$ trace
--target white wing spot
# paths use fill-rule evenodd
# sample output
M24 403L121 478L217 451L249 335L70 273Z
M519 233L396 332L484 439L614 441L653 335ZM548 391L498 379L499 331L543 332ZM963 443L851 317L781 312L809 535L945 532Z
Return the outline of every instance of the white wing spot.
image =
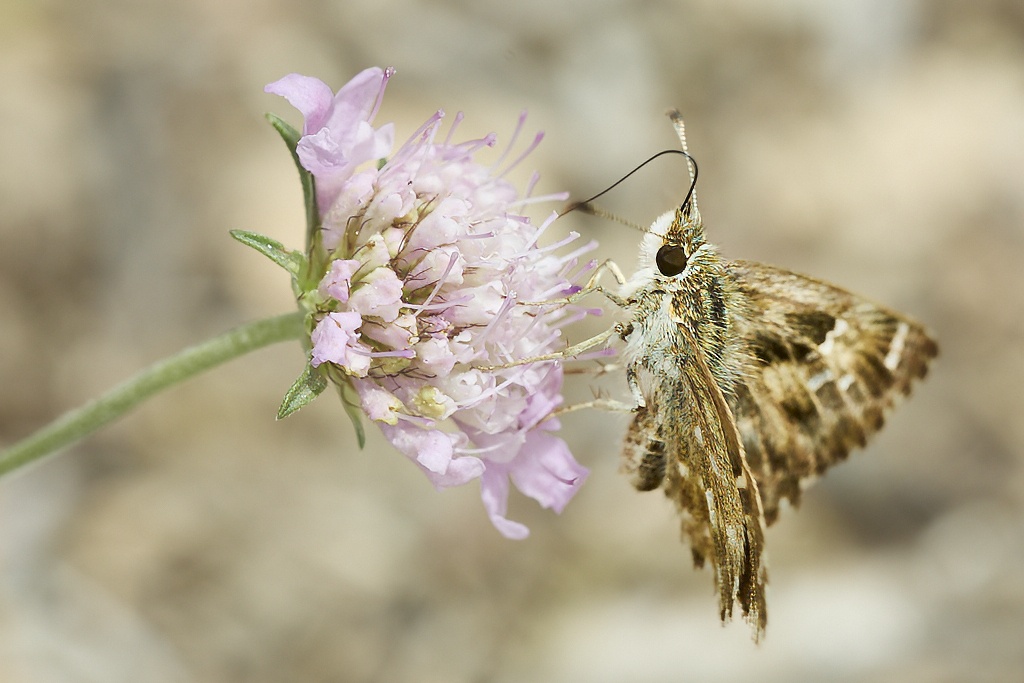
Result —
M807 386L812 392L816 392L820 388L827 383L834 380L834 376L829 368L825 368L811 377L807 380Z
M702 432L699 426L695 426L693 432L695 439L697 443L700 447L704 447L705 443Z
M855 379L852 374L844 374L839 380L837 384L840 390L844 392L848 390L850 386L854 383Z
M888 352L883 362L884 366L891 371L895 371L898 366L903 353L906 341L909 331L909 325L905 322L901 322L893 338Z
M833 353L836 338L843 335L849 328L849 324L842 318L836 318L833 329L827 333L825 339L818 347L820 353L824 356L828 356Z
M713 494L710 490L706 490L705 493L707 505L708 506L709 522L713 527L716 523L716 514L714 504L714 498Z

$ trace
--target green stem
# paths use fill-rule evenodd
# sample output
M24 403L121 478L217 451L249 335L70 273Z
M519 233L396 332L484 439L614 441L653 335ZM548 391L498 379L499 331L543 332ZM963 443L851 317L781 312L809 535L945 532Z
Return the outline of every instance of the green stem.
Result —
M274 343L301 338L304 333L303 316L299 311L246 324L156 363L103 395L76 409L66 413L46 426L0 453L0 476L58 450L84 437L124 414L154 394L224 362Z

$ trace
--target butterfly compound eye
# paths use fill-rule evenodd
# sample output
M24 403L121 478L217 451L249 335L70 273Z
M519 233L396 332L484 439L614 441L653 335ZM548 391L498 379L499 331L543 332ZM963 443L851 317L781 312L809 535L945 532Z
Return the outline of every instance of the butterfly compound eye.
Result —
M658 251L656 255L656 265L661 274L667 277L672 277L679 274L685 269L687 262L687 256L681 245L665 244Z

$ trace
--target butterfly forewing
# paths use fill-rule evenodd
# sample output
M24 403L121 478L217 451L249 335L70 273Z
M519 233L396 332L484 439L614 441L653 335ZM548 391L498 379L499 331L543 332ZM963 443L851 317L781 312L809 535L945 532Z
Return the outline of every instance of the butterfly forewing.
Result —
M925 377L928 361L937 354L937 346L919 323L824 282L775 267L738 260L727 266L756 316L736 318L735 333L746 342L747 351L754 360L753 371L733 388L729 400L744 444L746 457L757 479L767 523L775 521L781 499L799 502L801 483L843 459L883 425L885 411L910 391L912 380Z

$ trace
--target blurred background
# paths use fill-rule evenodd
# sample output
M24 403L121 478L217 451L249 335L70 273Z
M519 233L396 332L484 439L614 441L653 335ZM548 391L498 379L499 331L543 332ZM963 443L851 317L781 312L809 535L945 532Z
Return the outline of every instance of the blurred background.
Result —
M700 206L710 238L729 256L766 261L827 279L920 318L936 332L943 352L931 375L868 448L833 470L768 532L770 626L758 647L742 622L719 626L710 571L694 571L670 502L658 493L638 494L616 470L627 416L577 412L564 419L564 436L592 476L561 517L514 495L510 514L533 529L525 542L506 541L488 524L475 485L438 494L416 468L372 432L366 450L357 450L349 423L331 393L284 422L273 421L279 400L304 363L298 344L270 347L175 389L60 456L0 480L0 680L21 683L63 681L589 681L1018 681L1024 668L1024 179L1024 6L1018 1L747 0L626 2L286 0L2 0L0 21L0 444L12 442L157 359L241 323L293 309L288 283L277 267L228 238L229 228L252 229L299 248L303 233L301 194L290 158L262 115L267 110L301 122L285 101L262 93L263 85L296 70L338 87L367 65L397 66L378 121L396 120L400 142L437 108L466 112L463 134L510 133L521 108L548 137L526 165L543 173L539 191L591 195L676 139L663 112L680 107L701 169ZM681 201L686 167L671 157L652 165L609 196L605 207L642 224ZM601 240L600 254L632 269L638 235L601 219L572 215L558 225ZM586 400L595 382L576 376L569 395Z

